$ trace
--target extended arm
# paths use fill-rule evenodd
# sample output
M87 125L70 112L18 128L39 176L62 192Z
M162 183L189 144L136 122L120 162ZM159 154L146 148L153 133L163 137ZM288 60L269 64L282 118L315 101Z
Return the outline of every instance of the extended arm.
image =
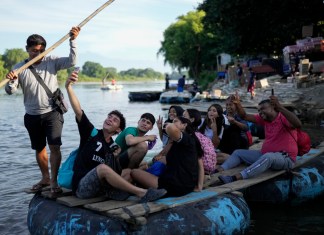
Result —
M145 141L153 141L157 138L156 135L150 135L138 136L134 136L130 134L125 137L126 143L128 146L132 146Z
M80 122L81 120L82 115L82 111L79 100L78 99L72 87L73 84L78 81L78 76L77 72L73 72L70 76L66 81L65 85L69 99L70 103L78 121Z
M286 118L292 126L292 127L296 128L300 128L302 126L301 122L296 115L292 112L288 110L282 105L279 102L276 96L270 96L270 101L272 105L273 105L275 110L282 113Z
M233 102L235 104L238 115L243 119L247 121L249 121L255 123L256 121L255 116L251 114L247 114L241 104L239 96L236 94L237 95L232 95L231 98L231 102Z
M205 172L204 171L203 162L201 158L199 158L198 161L198 184L195 188L194 191L198 192L202 190L203 189L204 179Z

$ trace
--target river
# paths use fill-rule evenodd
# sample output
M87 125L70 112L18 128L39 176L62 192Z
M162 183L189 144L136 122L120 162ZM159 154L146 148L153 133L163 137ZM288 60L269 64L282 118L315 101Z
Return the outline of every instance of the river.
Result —
M0 150L1 155L0 160L0 234L4 235L15 234L23 235L29 234L26 222L29 202L33 196L32 194L27 194L23 192L24 188L28 188L40 179L40 172L36 163L34 151L30 149L30 144L29 137L23 123L24 108L23 103L23 97L20 92L10 96L6 94L3 88L0 88L0 131L1 135ZM163 106L158 101L149 103L141 102L129 102L128 97L128 91L141 91L146 90L157 91L163 89L164 83L155 82L142 84L138 83L132 84L124 84L123 90L111 91L104 91L100 90L100 84L75 84L75 91L79 98L82 107L85 111L92 122L97 128L101 128L103 120L105 119L108 112L114 109L118 109L126 116L127 126L135 126L141 114L145 112L151 112L156 118L160 115L165 117L166 113L162 110ZM315 202L306 206L290 208L272 207L263 207L251 205L251 228L248 234L307 234L315 231L316 234L324 233L324 198L321 198L320 203ZM65 120L62 139L63 143L61 148L63 159L64 160L70 151L77 147L79 142L79 137L72 109L64 115ZM322 130L311 128L309 129L319 136L324 136L319 134ZM150 133L155 134L159 134L156 125ZM153 148L157 149L161 148L161 143L159 143ZM62 89L66 95L65 89Z

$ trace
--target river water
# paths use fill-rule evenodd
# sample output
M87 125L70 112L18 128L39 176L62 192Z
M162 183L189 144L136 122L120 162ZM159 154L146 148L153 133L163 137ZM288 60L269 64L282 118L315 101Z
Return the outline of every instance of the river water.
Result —
M3 87L0 91L0 131L1 135L0 152L0 234L4 235L9 234L29 234L26 222L29 202L33 196L32 194L27 194L23 192L24 188L28 188L40 179L40 172L36 163L34 151L30 149L30 144L29 137L23 123L24 108L22 93L18 93L10 96L6 95ZM114 109L118 109L126 116L127 126L136 126L138 120L141 114L145 112L150 112L157 117L161 115L165 117L166 113L161 109L166 106L162 106L158 101L148 103L142 102L129 102L128 97L128 91L141 91L145 90L158 91L164 89L164 83L157 83L133 84L124 84L123 90L113 91L104 91L100 90L100 84L77 84L74 86L82 107L85 111L90 119L97 128L101 128L103 120L105 119L108 112ZM251 205L251 228L248 234L308 234L314 232L314 234L324 233L324 198L305 206L294 208L268 207L263 207ZM77 147L79 142L79 138L77 128L72 110L64 115L65 120L62 139L63 143L61 148L64 161L69 152ZM319 136L324 136L318 134L324 130L313 129L312 131ZM159 134L156 125L150 133L155 134ZM161 143L158 143L153 149L161 149ZM62 89L66 95L65 89Z

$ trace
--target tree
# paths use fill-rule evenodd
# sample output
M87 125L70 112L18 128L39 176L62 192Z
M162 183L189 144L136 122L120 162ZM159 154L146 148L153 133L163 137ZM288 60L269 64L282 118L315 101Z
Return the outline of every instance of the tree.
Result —
M198 77L203 65L207 60L202 61L202 54L204 54L204 58L208 58L209 52L205 50L209 40L213 38L213 34L206 34L204 31L204 27L202 21L205 16L205 12L201 10L199 11L192 11L183 16L178 17L178 19L176 23L170 25L164 32L164 39L161 43L161 47L158 52L158 55L164 55L164 63L169 63L171 67L178 69L179 73L183 69L189 69L190 76Z
M101 64L93 62L87 61L82 67L82 73L90 77L103 78L106 76L106 71L104 67Z
M27 58L28 58L28 53L24 51L25 50L18 48L14 48L16 49L6 49L5 53L3 54L2 59L4 62L4 67L9 70L11 70L14 65L22 61Z
M240 54L246 54L255 55L263 53L270 55L281 55L284 46L295 44L296 39L301 39L302 26L308 25L312 25L316 26L316 36L323 35L323 28L320 23L324 18L324 5L322 0L315 0L311 1L305 0L274 0L270 1L248 0L234 0L230 1L222 0L206 0L197 8L205 11L206 15L203 20L205 26L205 30L217 36L216 42L222 50L233 55Z
M118 73L116 68L112 67L109 67L105 68L107 75L108 73L108 78L114 78L118 77Z
M4 60L3 62L2 57L0 54L0 80L4 79L6 74L10 71L4 67Z

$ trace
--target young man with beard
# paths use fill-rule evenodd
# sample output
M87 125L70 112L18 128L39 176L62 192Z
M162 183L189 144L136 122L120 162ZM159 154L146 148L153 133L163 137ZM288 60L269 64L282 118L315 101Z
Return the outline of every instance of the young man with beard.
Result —
M219 167L217 169L219 172L233 168L244 162L251 165L234 176L219 176L219 179L226 184L237 180L250 178L260 174L268 169L278 170L291 169L295 162L298 150L296 141L297 137L297 133L296 128L301 128L301 123L295 114L288 110L280 104L276 96L272 95L269 99L261 101L258 106L258 114L254 115L246 113L241 104L239 97L236 95L231 97L232 102L236 105L238 113L245 120L264 126L265 130L265 139L263 144L261 150L246 150L242 149L234 151L232 155Z
M119 111L115 110L109 113L103 124L103 129L97 130L89 120L81 108L79 101L72 88L72 84L78 81L78 76L77 72L73 72L67 80L65 85L71 105L76 116L76 120L81 138L79 148L78 154L75 161L73 170L72 189L78 198L89 198L104 194L109 197L116 200L125 200L131 193L141 198L140 202L146 202L156 200L166 194L166 190L162 189L145 189L134 186L121 177L122 168L119 162L118 152L119 148L113 149L115 145L112 136L117 134L125 128L125 118Z

